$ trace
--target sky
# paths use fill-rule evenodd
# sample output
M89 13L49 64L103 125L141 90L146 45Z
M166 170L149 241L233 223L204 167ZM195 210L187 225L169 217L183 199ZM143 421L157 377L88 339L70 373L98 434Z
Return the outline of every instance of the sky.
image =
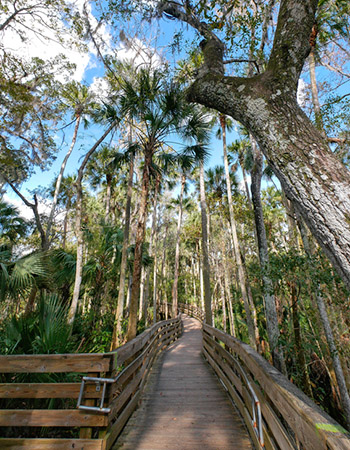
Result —
M37 56L42 58L51 57L64 53L68 59L76 64L76 69L72 79L83 81L94 87L97 92L103 92L103 86L99 81L104 72L103 65L98 59L95 49L90 45L88 51L84 53L64 47L58 42L53 33L46 40L29 32L28 41L23 41L14 31L10 30L3 35L4 47L11 48L14 53L30 57ZM158 53L154 53L153 60L155 65L162 64L162 56L165 52L165 47L171 42L176 25L173 21L167 20L160 23L154 22L152 26L146 24L149 42L143 43L135 38L134 46L144 47L145 52L157 45ZM25 195L29 196L27 189L31 190L39 186L48 186L58 172L64 156L70 144L73 128L72 126L64 130L66 134L58 133L56 137L58 144L62 146L62 150L58 153L57 158L48 171L43 172L39 170L23 185L21 190ZM101 132L96 126L86 130L80 129L78 141L66 169L65 175L76 172L81 158ZM210 147L211 155L207 163L207 167L223 164L222 155L222 143L213 136ZM121 59L135 56L135 48L127 46L125 40L118 46L118 55ZM103 41L110 45L112 41L110 30L103 26L99 30ZM228 144L239 137L236 126L234 131L228 134L227 140ZM10 199L19 206L21 202L15 194L9 191L6 198ZM300 80L299 102L303 102L305 81ZM170 64L174 64L179 56L170 55ZM81 9L85 0L76 0L76 5ZM88 13L92 23L97 24L89 9ZM136 64L140 64L143 58L139 56L136 60ZM58 79L63 79L65 74L57 74ZM28 22L28 28L36 28L33 24Z
M104 72L103 65L98 59L94 46L89 45L89 51L84 53L61 45L57 40L53 32L45 32L49 38L45 39L29 31L27 40L23 41L17 33L10 29L5 32L3 38L3 45L19 56L47 58L52 58L62 53L72 62L76 63L76 69L73 75L73 79L91 85L94 91L99 93L104 90L104 85L101 81ZM172 21L166 20L166 26L159 30L159 24L155 23L149 35L149 43L144 43L135 38L129 47L126 42L119 43L118 56L121 60L135 58L135 65L140 65L147 57L147 53L153 53L152 61L155 66L162 65L162 56L165 46L170 42L174 32L174 25ZM40 186L47 187L58 173L63 159L70 145L74 124L64 130L64 134L57 132L56 143L62 148L49 170L43 171L37 169L36 173L26 182L21 187L21 192L30 199L31 195L29 191ZM65 175L71 174L77 171L82 157L93 143L97 136L102 133L98 127L94 126L86 130L81 127L77 143L66 168ZM207 163L207 167L222 164L222 154L221 143L213 137L210 147L211 155ZM9 189L5 197L6 200L10 201L18 207L23 215L27 216L32 214L31 210L23 204L16 194ZM111 44L111 35L106 27L99 29L101 37L107 44ZM36 29L30 18L26 24L29 29ZM141 55L136 56L135 48L143 48ZM62 82L65 78L65 74L57 74L57 78ZM92 15L90 10L89 14L91 22L96 22ZM84 0L78 0L77 4L81 8ZM158 45L158 50L154 50L153 45ZM175 64L175 55L170 63ZM237 138L236 132L233 138Z

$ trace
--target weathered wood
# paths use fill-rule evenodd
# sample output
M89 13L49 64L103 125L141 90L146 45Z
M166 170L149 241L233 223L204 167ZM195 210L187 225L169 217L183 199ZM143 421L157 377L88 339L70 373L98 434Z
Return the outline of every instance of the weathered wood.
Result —
M186 322L184 336L165 351L153 367L142 400L141 406L132 417L113 448L127 450L147 449L152 450L184 450L196 448L208 448L224 450L233 449L241 450L252 448L248 435L241 420L233 408L223 389L201 357L201 338L199 322L185 317Z
M327 444L329 449L336 449L339 447L333 447L334 443L338 437L341 444L347 440L350 449L350 439L334 420L320 409L295 386L259 355L249 346L226 334L214 328L204 325L204 333L214 337L222 342L234 351L241 359L254 380L258 382L263 390L268 399L285 419L297 437L307 450L316 450L327 449Z
M40 438L36 439L30 438L0 438L0 448L3 450L7 449L14 450L53 450L66 450L70 449L79 450L103 450L104 446L104 443L102 439L48 439Z
M114 351L108 354L113 357L113 361L112 365L114 369L124 364L124 362L129 360L134 357L137 353L141 351L152 338L156 334L160 331L168 327L173 324L181 323L181 318L175 318L153 324L154 325L131 341L120 347Z
M109 449L119 435L126 423L137 406L140 396L140 391L138 390L132 399L122 413L111 427L109 431L106 436L106 447Z
M21 398L25 399L32 398L68 398L77 399L79 395L81 383L2 383L0 386L0 398ZM87 384L85 387L84 398L100 398L101 393L96 391L96 386Z
M102 427L108 425L107 417L101 414L95 414L80 410L0 410L0 426L14 426L35 427L37 426L48 427L52 426L57 427L79 427L83 426L92 427Z
M109 372L111 356L108 354L62 354L58 355L54 354L50 355L0 355L0 373L52 373L75 372L81 372L85 373L90 372Z

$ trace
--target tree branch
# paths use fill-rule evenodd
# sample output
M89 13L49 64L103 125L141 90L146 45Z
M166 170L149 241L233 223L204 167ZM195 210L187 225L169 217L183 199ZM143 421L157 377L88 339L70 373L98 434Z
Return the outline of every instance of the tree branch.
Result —
M312 29L315 23L315 16L318 0L282 0L281 2L276 30L272 50L268 64L267 69L271 73L274 80L282 89L296 92L299 78L305 60L309 53L311 48L310 39Z

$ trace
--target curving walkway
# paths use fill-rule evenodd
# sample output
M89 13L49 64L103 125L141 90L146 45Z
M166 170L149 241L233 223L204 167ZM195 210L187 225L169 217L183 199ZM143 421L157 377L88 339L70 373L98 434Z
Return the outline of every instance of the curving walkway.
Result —
M113 448L115 450L238 450L253 449L248 433L241 418L231 403L222 386L201 355L202 344L201 327L198 321L183 315L184 327L184 335L165 351L161 355L154 366L141 401L141 406L136 410Z

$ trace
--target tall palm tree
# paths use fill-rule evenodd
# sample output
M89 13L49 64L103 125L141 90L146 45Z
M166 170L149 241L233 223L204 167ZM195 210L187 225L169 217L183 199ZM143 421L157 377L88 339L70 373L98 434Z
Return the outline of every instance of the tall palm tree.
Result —
M167 140L170 134L180 134L185 138L191 138L195 130L199 132L200 127L203 137L207 138L207 131L203 125L203 120L195 109L187 104L179 88L173 85L167 85L161 72L141 69L137 74L136 81L123 80L121 92L120 103L123 116L131 118L135 121L134 139L139 145L144 157L142 176L139 215L136 233L135 251L130 304L130 309L127 340L133 339L136 335L137 317L137 311L140 287L142 244L144 240L151 177L156 175L152 164L156 153L164 152L165 148L169 153L169 144ZM198 145L193 147L193 151L202 151Z
M75 121L75 125L73 134L71 144L61 164L60 171L56 181L54 194L46 229L46 245L50 246L50 236L54 215L58 201L58 197L63 176L68 160L75 146L80 125L85 116L91 114L96 107L96 103L94 99L94 95L89 91L88 87L75 81L73 81L64 86L60 93L60 96L64 109L68 109L73 110L73 124Z
M94 153L90 159L86 169L86 176L93 188L96 188L101 185L105 186L105 221L107 224L110 220L111 204L113 193L113 189L115 186L115 182L113 185L113 181L115 170L115 164L111 164L115 160L117 155L119 155L116 148L105 145L104 144L98 151Z
M208 226L207 209L205 189L204 176L204 164L202 160L200 163L200 170L199 174L200 180L200 206L201 212L202 234L202 251L203 273L204 296L205 316L205 321L208 325L212 325L212 315L211 296L210 273L209 255L208 236Z
M104 120L108 125L105 131L102 135L90 149L86 154L79 168L76 183L76 194L77 198L76 203L76 220L75 229L77 237L77 255L76 270L73 296L68 316L68 320L70 324L73 324L78 304L81 283L82 281L83 259L83 248L84 244L83 240L82 219L82 199L83 195L82 182L85 169L90 158L99 146L119 123L119 118L117 117L115 109L111 105L106 105L101 111L101 121Z
M248 282L241 254L241 247L238 239L237 228L234 212L233 205L231 185L226 142L225 121L225 116L221 116L223 147L224 164L225 170L228 203L230 220L231 232L238 275L239 282L246 314L250 345L255 349L257 348L258 332L256 321L256 313L253 300L249 294L250 290L248 288Z

